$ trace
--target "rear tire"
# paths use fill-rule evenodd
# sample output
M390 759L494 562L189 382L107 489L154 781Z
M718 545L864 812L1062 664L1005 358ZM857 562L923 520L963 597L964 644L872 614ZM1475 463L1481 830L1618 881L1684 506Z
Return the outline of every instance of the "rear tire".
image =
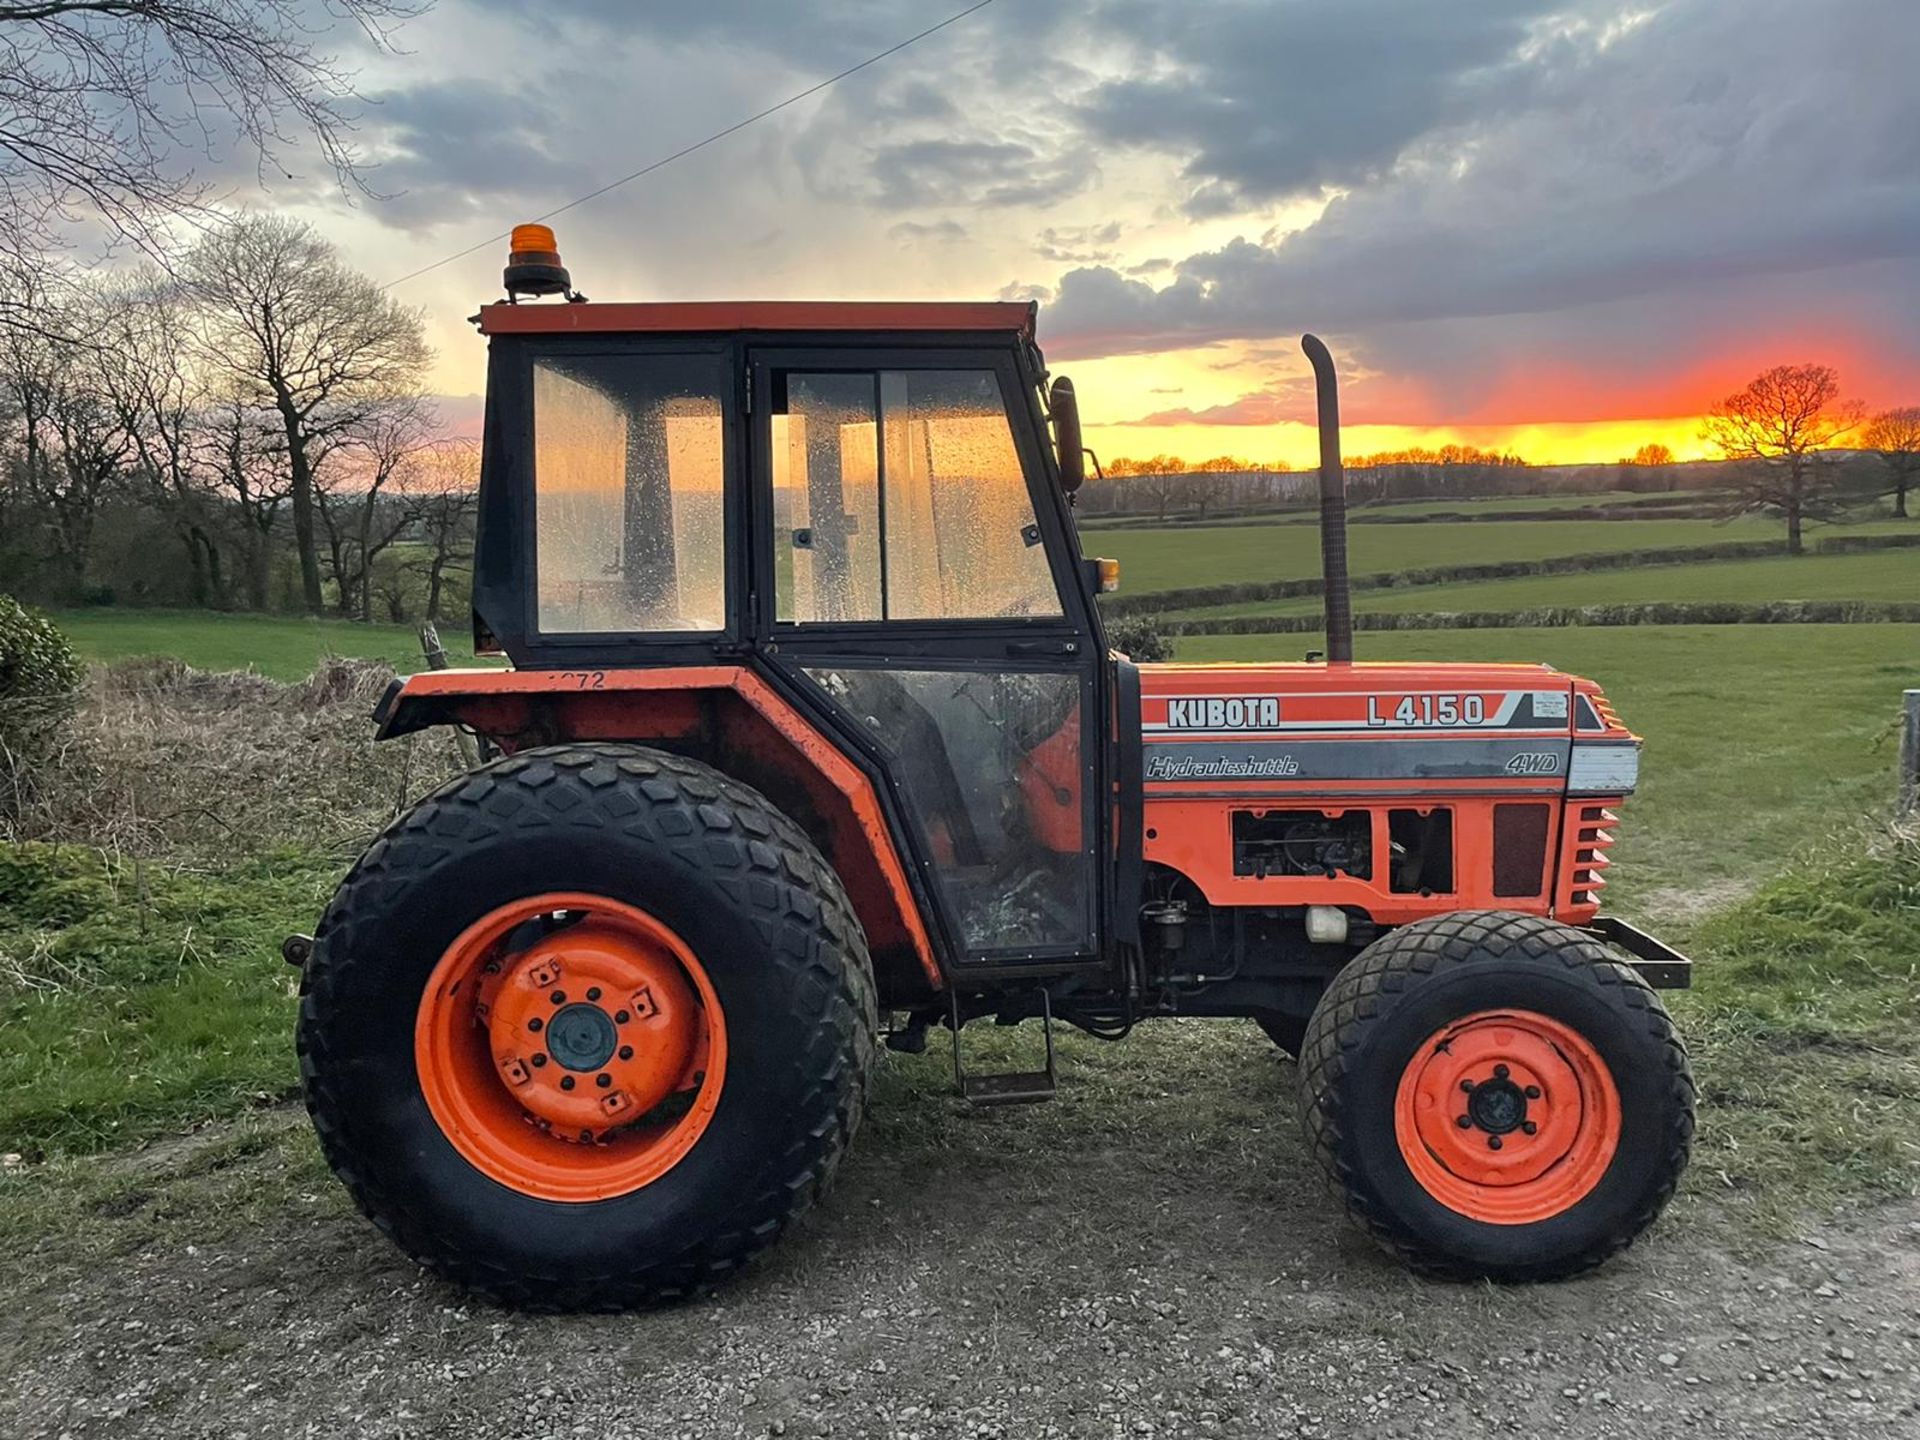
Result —
M536 1309L620 1308L690 1294L729 1274L769 1246L824 1190L861 1117L878 1023L865 940L837 877L807 837L756 792L697 762L627 745L573 744L526 751L446 785L388 828L342 882L320 925L303 978L298 1043L306 1101L327 1158L362 1210L406 1252L432 1271L495 1302ZM631 1092L656 1120L608 1119L605 1133L576 1130L580 1105L614 1104ZM500 1016L512 1013L509 1035L546 1028L517 1047L527 1064L502 1056ZM573 980L519 969L551 952ZM644 1032L656 1002L676 1032ZM619 972L623 943L633 954L638 982Z
M1650 988L1588 935L1545 919L1498 912L1462 912L1406 925L1373 943L1336 976L1308 1025L1301 1061L1302 1118L1317 1157L1354 1218L1372 1237L1422 1273L1455 1278L1546 1280L1589 1270L1627 1246L1659 1215L1673 1193L1690 1153L1695 1092L1687 1057L1666 1011Z

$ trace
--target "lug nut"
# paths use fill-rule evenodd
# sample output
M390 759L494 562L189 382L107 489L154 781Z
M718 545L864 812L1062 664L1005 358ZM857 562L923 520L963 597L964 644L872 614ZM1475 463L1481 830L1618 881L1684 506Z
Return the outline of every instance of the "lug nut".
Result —
M589 1001L598 1001L601 997L602 992L600 988L596 987L590 987L586 992L586 999Z
M620 1047L618 1054L619 1058L624 1061L633 1059L635 1053L633 1047L629 1045Z
M614 1019L616 1024L620 1025L624 1025L628 1023L631 1017L629 1011L623 1009L615 1013Z
M531 1060L532 1065L537 1068L544 1068L548 1062L548 1057L544 1054L536 1053Z
M567 997L564 991L556 989L550 993L550 1002L556 1005L563 1005L566 1001Z
M1466 1129L1472 1127L1473 1122L1470 1115L1461 1113L1456 1122L1459 1128Z
M596 1085L602 1089L610 1087L612 1080L611 1074L606 1073L601 1073L596 1078Z
M1536 1085L1530 1085L1525 1088L1523 1093L1527 1099L1532 1100L1541 1098L1541 1089Z
M1499 1150L1504 1146L1501 1137L1497 1136L1490 1136L1488 1142L1489 1148L1493 1150Z
M1508 1067L1504 1064L1496 1064L1493 1071L1495 1079L1506 1080L1509 1076L1510 1072Z
M1534 1135L1537 1131L1537 1124L1530 1120L1522 1122L1521 1128L1523 1132L1528 1135Z
M560 1089L571 1091L575 1087L575 1081L573 1076L569 1075L561 1077L560 1084Z
M533 1032L539 1032L543 1027L543 1022L538 1016L531 1018L528 1022L528 1029Z
M1463 1093L1471 1094L1475 1088L1475 1084L1471 1079L1463 1078L1460 1082L1460 1088Z

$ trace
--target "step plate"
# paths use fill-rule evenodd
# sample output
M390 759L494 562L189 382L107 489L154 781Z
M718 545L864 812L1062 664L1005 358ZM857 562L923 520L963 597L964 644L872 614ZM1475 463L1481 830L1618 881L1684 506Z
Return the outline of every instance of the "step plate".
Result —
M1043 1102L1054 1098L1056 1091L1055 1077L1048 1071L966 1075L962 1082L962 1094L970 1103L982 1106L1023 1104Z

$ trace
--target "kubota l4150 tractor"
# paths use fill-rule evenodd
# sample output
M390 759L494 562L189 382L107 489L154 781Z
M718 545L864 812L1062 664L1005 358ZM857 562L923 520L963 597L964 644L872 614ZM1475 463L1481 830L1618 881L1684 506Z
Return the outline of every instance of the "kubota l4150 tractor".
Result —
M1109 1038L1152 1016L1250 1017L1297 1060L1309 1144L1359 1223L1414 1265L1437 1274L1527 1279L1575 1273L1621 1249L1661 1211L1685 1163L1693 1124L1689 1065L1654 987L1686 983L1686 961L1599 910L1617 810L1635 786L1639 746L1593 682L1537 664L1355 664L1347 614L1344 513L1330 360L1309 340L1321 384L1328 651L1299 664L1138 665L1108 647L1096 598L1111 569L1084 556L1072 504L1083 456L1071 386L1048 377L1025 303L527 304L521 294L568 291L550 236L518 234L505 302L480 311L490 354L473 599L476 642L513 668L424 672L392 687L376 717L383 738L448 724L474 732L490 759L393 822L346 877L312 939L288 942L304 966L299 1041L307 1101L329 1159L368 1215L420 1262L495 1299L551 1307L621 1305L697 1290L764 1250L820 1194L858 1123L884 1014L895 1049L923 1049L929 1026L951 1028L962 1091L979 1102L1045 1098L1054 1067L1019 1075L966 1075L960 1029L976 1017L1073 1025Z

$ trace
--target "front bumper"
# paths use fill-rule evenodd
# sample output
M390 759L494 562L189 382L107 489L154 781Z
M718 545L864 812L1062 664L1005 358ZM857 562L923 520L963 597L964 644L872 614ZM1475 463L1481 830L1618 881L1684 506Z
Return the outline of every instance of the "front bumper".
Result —
M1592 923L1582 928L1588 933L1626 953L1630 958L1628 962L1648 985L1656 989L1691 989L1692 963L1689 958L1628 922L1614 916L1597 916Z

